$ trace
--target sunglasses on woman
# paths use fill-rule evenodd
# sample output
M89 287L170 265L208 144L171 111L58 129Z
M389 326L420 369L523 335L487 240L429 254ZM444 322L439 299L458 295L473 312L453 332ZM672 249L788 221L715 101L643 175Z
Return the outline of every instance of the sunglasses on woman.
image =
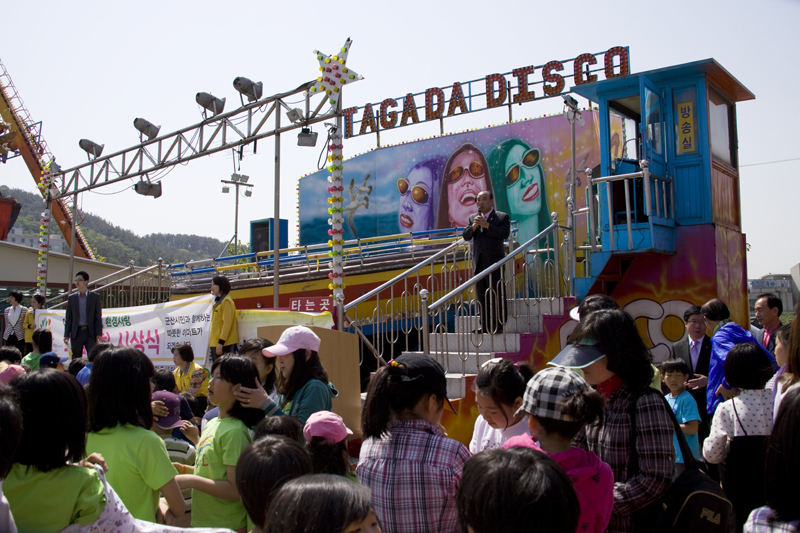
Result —
M429 194L426 189L419 185L415 185L411 190L411 197L414 202L420 205L426 205L429 200ZM405 196L409 189L409 184L408 180L404 178L400 178L397 182L398 189L401 195Z
M475 162L470 163L467 168L463 167L456 167L447 175L448 183L456 183L467 173L473 178L484 178L484 168L482 164L476 161Z
M521 175L521 170L520 166L524 166L526 168L534 168L539 162L540 154L537 149L532 149L525 153L520 164L515 165L507 172L505 179L505 185L509 187L515 184Z

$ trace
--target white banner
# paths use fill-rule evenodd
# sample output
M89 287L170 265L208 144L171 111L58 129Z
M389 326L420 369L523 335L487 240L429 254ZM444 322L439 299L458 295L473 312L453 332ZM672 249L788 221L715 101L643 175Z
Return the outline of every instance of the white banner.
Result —
M191 345L198 360L202 360L208 349L213 296L209 294L192 298L158 304L123 308L102 309L103 340L118 346L132 346L140 350L150 358L156 366L173 366L171 348L177 344L184 343ZM65 310L44 310L37 311L36 318L37 328L48 328L53 333L53 351L62 356L69 354L70 347L64 345Z
M211 316L214 297L211 294L159 304L124 308L102 309L103 340L118 346L133 346L147 355L156 366L174 367L171 350L176 344L185 343L192 346L197 364L205 364L208 352ZM330 312L315 313L272 310L237 310L237 331L240 345L247 340L257 337L257 327L271 325L299 325L323 327L329 329L333 328L333 318ZM43 309L36 312L36 327L48 329L53 333L53 351L63 357L69 354L70 347L63 343L66 310L53 310Z

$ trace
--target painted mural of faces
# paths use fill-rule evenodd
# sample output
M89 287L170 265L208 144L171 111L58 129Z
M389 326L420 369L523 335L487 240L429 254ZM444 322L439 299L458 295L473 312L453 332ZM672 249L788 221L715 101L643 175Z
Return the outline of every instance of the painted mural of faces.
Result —
M505 159L505 179L506 193L510 212L519 217L538 215L542 208L544 191L544 174L541 164L540 152L536 149L526 149L525 145L518 144L510 149Z
M445 156L435 156L424 160L411 168L406 176L398 178L396 184L399 195L398 216L398 223L399 231L403 233L410 232L426 231L434 229L437 212L441 179L447 160Z
M433 209L433 194L434 178L432 170L426 167L415 167L409 173L407 177L402 177L397 180L397 185L400 197L398 220L401 232L410 232L423 231L431 229L430 221Z
M449 222L451 227L463 227L469 225L469 216L477 212L476 197L480 191L489 190L487 186L489 179L487 164L483 155L477 148L472 147L472 149L464 150L456 154L451 160L445 171L444 180L447 189L448 209Z

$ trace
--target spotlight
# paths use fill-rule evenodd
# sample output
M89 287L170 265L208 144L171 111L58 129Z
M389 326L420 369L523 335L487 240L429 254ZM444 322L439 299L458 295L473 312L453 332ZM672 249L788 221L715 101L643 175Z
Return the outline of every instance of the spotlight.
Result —
M162 188L161 183L151 183L151 182L142 180L134 186L135 192L141 195L147 196L151 196L155 198L159 198L162 194Z
M313 133L309 127L304 127L298 135L298 146L314 147L316 144L318 133L314 132Z
M291 122L295 123L300 121L303 119L303 115L302 111L298 108L294 108L287 112L287 116Z
M249 102L253 102L258 100L261 98L263 90L263 83L259 82L255 83L244 77L238 77L234 79L233 84L234 88L243 95L246 96Z
M230 192L230 188L226 186L222 187L222 193L226 193L226 194Z
M578 101L569 95L565 93L562 97L564 101L567 106L574 110L578 110Z
M136 118L133 123L135 128L143 135L148 137L151 141L153 138L157 137L161 126L156 126L151 123L145 119L141 118Z
M215 97L209 93L199 92L196 96L196 102L207 110L212 112L214 116L222 113L225 103L225 98L220 99Z
M79 140L79 145L89 156L100 157L104 148L104 145L99 145L90 140L86 139Z
M235 182L239 182L243 184L247 183L249 179L249 176L235 173L231 175L231 180Z
M244 191L244 196L247 197L251 197L252 195L252 191L249 189L248 189Z

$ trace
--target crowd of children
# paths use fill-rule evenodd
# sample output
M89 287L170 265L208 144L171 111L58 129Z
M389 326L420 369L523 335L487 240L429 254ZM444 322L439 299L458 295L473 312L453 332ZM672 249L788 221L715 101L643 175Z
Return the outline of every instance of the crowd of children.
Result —
M23 360L17 348L0 347L0 413L0 530L13 532L94 531L177 532L179 527L242 532L450 532L499 533L524 530L564 532L643 531L676 477L698 460L725 465L718 474L735 512L736 529L753 532L798 531L797 490L791 480L800 469L796 454L800 435L800 319L775 331L775 357L726 322L720 305L687 309L687 332L699 314L714 333L706 377L696 359L704 340L692 338L687 358L676 354L659 365L663 388L653 391L653 360L631 317L610 301L599 299L584 306L566 348L536 374L528 365L499 358L482 364L473 385L478 414L469 448L448 436L441 422L445 409L451 409L444 368L431 356L407 351L378 369L370 379L362 413L362 444L353 469L348 439L354 433L331 408L336 391L319 359L320 340L308 327L288 327L275 345L263 339L246 340L237 354L224 353L214 358L210 371L196 363L190 345L174 347L175 372L158 370L140 350L99 343L83 364L64 372L47 330L32 331L30 354ZM671 415L678 423L693 458L683 457ZM693 391L706 384L715 401L699 404ZM726 346L735 335L747 340ZM701 426L710 420L707 436Z

